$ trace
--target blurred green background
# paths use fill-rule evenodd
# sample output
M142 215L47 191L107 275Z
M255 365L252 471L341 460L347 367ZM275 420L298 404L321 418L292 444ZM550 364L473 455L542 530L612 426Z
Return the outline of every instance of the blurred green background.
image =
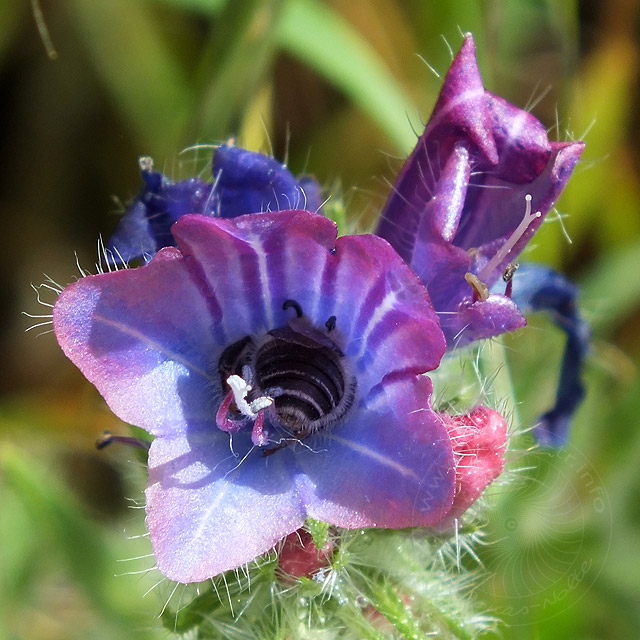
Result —
M481 612L504 619L499 632L503 638L635 638L640 626L640 387L637 368L640 351L640 197L638 143L640 139L640 7L632 0L458 0L451 2L428 0L40 0L0 0L0 154L0 205L7 234L0 257L2 367L0 385L0 638L45 640L76 638L166 638L157 617L173 586L158 583L150 554L140 507L145 471L131 452L119 449L96 453L93 444L101 430L126 431L58 349L49 325L24 333L35 322L19 313L46 314L30 286L50 277L62 285L77 277L76 261L93 271L98 236L111 233L123 204L138 191L137 156L149 155L175 179L200 171L211 151L205 148L179 152L190 145L218 143L234 135L239 144L286 158L294 172L307 171L345 200L347 223L369 229L400 165L429 114L441 82L425 63L443 76L466 31L474 32L485 86L541 118L555 140L585 139L588 147L567 190L526 257L554 265L582 284L583 310L594 326L594 344L587 366L588 395L564 453L514 453L513 481L493 492L487 527L489 545L478 550L486 569L484 583L471 594ZM505 340L518 410L515 427L528 426L552 403L563 339L546 318L532 318L530 327Z

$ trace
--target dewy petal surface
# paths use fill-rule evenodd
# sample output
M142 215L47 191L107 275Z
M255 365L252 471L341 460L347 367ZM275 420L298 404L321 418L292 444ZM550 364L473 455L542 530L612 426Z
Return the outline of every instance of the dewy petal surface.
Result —
M298 478L301 495L310 516L346 528L369 527L401 528L436 524L449 510L453 499L455 473L450 439L443 424L430 408L431 381L423 376L401 375L387 381L377 387L363 400L353 421L326 433L320 433L310 441L308 449L297 452L296 462L302 473Z
M159 569L166 576L179 582L201 581L243 564L266 552L285 536L302 526L305 519L305 512L290 476L289 466L292 451L281 451L267 458L255 450L245 459L232 456L227 435L204 426L174 437L156 438L149 452L149 481L146 493L147 523Z

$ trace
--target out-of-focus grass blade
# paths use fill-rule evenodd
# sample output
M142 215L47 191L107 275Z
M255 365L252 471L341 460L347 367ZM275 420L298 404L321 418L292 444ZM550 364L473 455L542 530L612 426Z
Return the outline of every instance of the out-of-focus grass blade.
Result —
M45 534L41 540L50 546L48 555L57 556L102 616L116 629L121 626L123 632L133 620L132 615L136 607L128 608L131 599L123 582L116 584L113 569L116 565L113 553L100 529L82 515L80 507L62 484L42 470L42 465L25 451L4 444L0 457L0 465L5 488L15 494L24 508L33 530ZM141 633L137 637L144 638L153 637L152 633Z
M106 573L104 562L104 548L100 543L101 536L98 529L82 518L71 499L53 478L44 475L39 464L24 452L5 445L1 459L4 479L9 487L18 495L31 517L34 529L49 533L66 557L67 563L94 601L102 606L106 606L104 588L101 579Z
M212 31L210 43L203 55L196 84L197 103L193 108L192 129L188 135L191 140L222 140L240 128L244 116L268 73L277 46L276 37L284 0L246 0L240 3L229 3L224 13L220 15L215 27Z
M28 7L26 2L6 1L0 3L0 25L3 25L0 29L0 67L4 61L5 52L9 50L13 41L20 36L20 28L22 24L27 18ZM34 22L34 29L36 28Z
M278 35L281 46L294 56L308 65L342 91L376 122L402 152L408 152L414 146L416 138L407 121L407 114L412 115L418 112L409 96L396 81L374 49L334 11L328 5L312 0L290 0L286 5L279 27Z
M640 57L634 44L626 38L602 38L603 45L595 50L584 61L577 83L571 110L572 118L567 127L576 137L584 137L587 144L582 162L569 182L566 192L561 202L562 210L573 214L567 221L567 227L574 240L579 243L587 238L597 248L623 243L631 236L637 236L640 231L640 220L636 214L640 187L631 149L635 142L629 134L634 116L634 88L640 63Z
M83 0L72 0L73 13L78 25L80 34L93 60L100 77L105 83L118 107L126 116L146 153L161 153L175 150L191 103L191 91L172 49L162 38L158 18L146 3L123 0L110 0L106 2L87 2Z
M596 264L592 270L583 280L581 297L585 305L593 311L595 315L593 319L594 328L598 334L602 335L626 318L630 312L640 304L640 280L637 276L640 271L640 243L635 243L625 249L617 249L607 255Z
M227 4L227 0L155 0L160 3L168 5L180 10L189 11L213 15L222 10Z
M0 597L0 637L5 638L10 637L9 629L15 617L15 611L25 600L31 586L38 576L38 533L24 513L19 497L6 490L0 481L0 503L2 507L2 516L0 520Z
M224 33L232 34L233 39L226 48L215 44L211 49L218 57L214 59L210 52L204 54L201 74L215 74L201 94L195 124L197 138L223 139L234 126L233 115L241 112L246 99L259 83L277 45L308 65L353 100L389 137L402 152L408 152L415 143L415 136L405 117L418 112L409 95L396 81L374 49L330 7L314 0L290 0L284 4L282 14L278 17L279 1L266 2L236 4L227 3L227 10L243 18L231 25L225 15L219 16L220 24L215 33L216 40L225 39ZM211 15L219 14L223 4L220 0L209 3L204 0L160 0L165 3ZM103 60L109 52L98 44L93 47L112 80L113 90L121 97L123 78L112 78L119 65L113 60ZM110 13L105 8L94 12L92 3L85 11L91 19L91 30L101 31L94 25L97 13ZM133 96L128 96L129 111L140 113ZM133 19L142 19L143 9L137 8ZM169 74L171 65L163 64ZM144 128L153 131L150 123ZM132 57L130 51L122 56ZM81 0L74 0L82 6Z

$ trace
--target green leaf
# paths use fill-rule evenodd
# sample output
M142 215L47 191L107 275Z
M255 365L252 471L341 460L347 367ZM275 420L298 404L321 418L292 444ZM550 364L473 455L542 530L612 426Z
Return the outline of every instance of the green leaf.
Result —
M189 11L200 13L207 15L215 15L221 11L227 4L227 0L156 0L156 2L170 6L180 10Z
M4 483L3 489L17 499L24 512L23 518L35 535L33 541L38 547L34 560L45 558L44 565L51 564L72 579L86 599L88 616L104 627L105 635L99 637L143 640L157 637L157 626L140 621L151 619L156 610L153 600L141 600L144 590L139 576L130 580L114 575L119 568L116 558L123 556L125 547L114 546L104 530L84 516L82 507L71 492L37 459L23 449L4 443L0 452L0 474ZM46 569L37 564L40 577ZM80 637L70 630L68 638ZM133 546L129 541L125 548L130 552ZM11 500L4 500L3 505L11 506ZM25 566L24 571L29 572L29 567ZM118 532L118 541L123 534Z
M281 46L291 54L308 65L351 99L382 129L402 152L409 152L415 144L415 135L407 121L407 114L415 114L417 110L410 97L398 83L377 53L341 16L327 5L313 0L290 0L286 5L279 27L278 38Z
M601 259L587 275L582 282L581 293L582 305L591 308L594 312L593 326L595 331L600 335L605 334L628 317L640 302L640 279L634 277L640 270L640 243L634 243L622 249L618 248Z
M165 608L161 616L165 629L177 633L186 633L198 628L199 637L208 638L218 638L245 637L243 632L270 620L269 610L273 606L272 597L272 589L275 583L275 571L277 564L274 558L264 557L259 566L253 564L246 569L251 575L250 579L231 571L212 579L208 587L202 586L203 590L187 604L183 603L176 612L170 607ZM226 626L235 627L236 636L220 632ZM255 633L245 636L249 638L256 637Z
M29 19L33 21L33 16L27 16L28 10L27 3L21 2L6 2L0 2L0 23L3 27L0 30L0 67L2 67L5 61L5 55L10 53L14 42L24 34L23 23ZM47 55L43 45L43 56Z
M391 584L385 582L383 583L372 583L368 596L374 608L384 616L394 627L403 638L419 638L423 635L418 622L411 614L405 604Z
M79 32L93 60L99 76L104 82L114 101L129 122L133 133L139 137L138 144L150 154L164 155L177 147L191 101L191 89L179 64L176 53L162 35L161 20L145 3L125 0L110 0L106 2L87 2L83 0L71 0Z
M81 517L77 507L63 489L54 479L45 475L35 460L30 460L25 452L6 446L3 452L2 459L3 475L8 484L20 497L32 519L35 528L49 533L64 554L77 579L82 583L93 600L106 608L110 606L105 599L106 594L101 579L107 572L105 565L104 550L100 542L101 536L99 530Z
M192 125L187 138L198 140L225 140L234 130L238 131L244 115L268 73L276 51L276 36L284 0L246 0L241 3L229 3L224 13L220 15L208 46L202 57L196 85L198 99L193 109Z

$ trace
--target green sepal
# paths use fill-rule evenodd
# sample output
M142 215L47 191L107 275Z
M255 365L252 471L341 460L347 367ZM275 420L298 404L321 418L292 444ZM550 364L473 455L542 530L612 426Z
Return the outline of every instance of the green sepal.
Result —
M319 550L323 550L327 542L329 531L329 524L325 522L315 520L308 517L305 523L305 527L312 537L315 547Z

